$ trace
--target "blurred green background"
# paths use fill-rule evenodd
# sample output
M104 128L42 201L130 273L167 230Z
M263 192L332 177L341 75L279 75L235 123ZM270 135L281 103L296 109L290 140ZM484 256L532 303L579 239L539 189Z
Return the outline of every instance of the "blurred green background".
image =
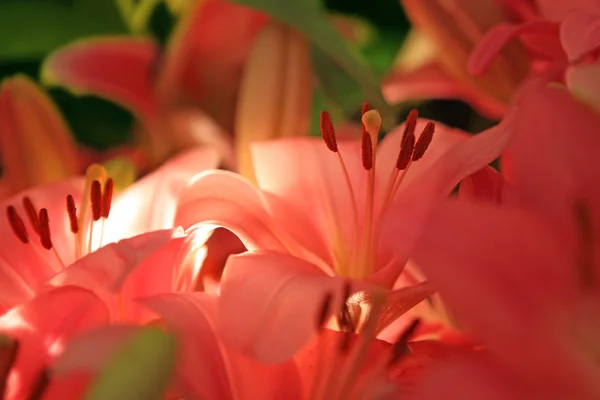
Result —
M75 40L97 35L131 34L119 10L117 0L0 0L0 79L19 73L27 74L37 80L41 61L52 50ZM370 41L359 50L376 76L380 78L389 70L410 28L409 24L401 8L399 0L324 0L324 5L329 11L361 19L370 33ZM127 111L117 105L93 96L75 96L64 90L52 88L49 92L64 114L76 137L81 143L102 150L129 141L133 118ZM429 101L417 104L422 116L436 119L449 125L467 129L473 126L485 126L486 122L475 114L466 104L456 101ZM164 3L156 0L148 21L148 33L162 43L167 39L176 21ZM356 119L361 99L349 95L348 104L343 106L353 111ZM394 108L395 115L398 120L404 119L413 103ZM315 116L325 105L317 92L314 103ZM353 88L342 88L349 93L360 96Z

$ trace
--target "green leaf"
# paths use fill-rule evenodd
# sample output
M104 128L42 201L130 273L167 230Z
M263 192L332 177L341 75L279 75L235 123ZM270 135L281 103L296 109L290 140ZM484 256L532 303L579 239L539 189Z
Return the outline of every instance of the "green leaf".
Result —
M82 37L101 34L117 34L126 32L125 26L112 1L104 0L83 0L75 1L71 6L39 0L20 0L22 1L0 2L0 60L7 60L40 58L50 51L71 41Z
M133 399L158 400L163 398L164 392L170 382L175 365L176 351L176 342L173 336L159 329L147 328L141 330L123 345L111 358L93 383L85 398L87 400L129 400Z
M382 96L377 78L361 59L360 54L348 44L338 31L333 28L326 18L324 11L317 0L233 0L237 3L260 10L303 33L317 46L330 57L364 90L365 100L369 101L382 115L384 126L391 128L394 124L394 116L391 108Z

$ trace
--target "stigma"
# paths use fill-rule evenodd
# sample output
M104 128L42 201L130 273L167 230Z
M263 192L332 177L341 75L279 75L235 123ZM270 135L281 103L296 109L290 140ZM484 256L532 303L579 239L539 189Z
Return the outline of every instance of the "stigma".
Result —
M81 202L78 209L72 194L67 195L65 199L65 213L62 218L68 219L69 229L72 235L74 252L73 256L74 262L103 245L104 225L110 214L112 202L114 183L112 178L107 177L105 169L101 165L93 164L86 170L86 179ZM54 243L50 223L50 217L55 218L60 216L50 216L47 208L37 208L30 197L26 196L21 199L24 216L28 223L29 227L14 205L7 206L6 213L9 225L14 235L25 245L32 246L43 258L48 259L48 252L50 255L49 263L57 273L68 265L64 262L66 254L61 254ZM66 249L60 249L63 253Z
M364 201L365 209L359 213L357 197L362 194L355 192L343 155L338 145L334 126L327 110L321 113L320 123L322 137L328 149L336 155L342 170L351 204L354 233L350 243L343 243L338 236L333 241L337 247L333 255L335 272L339 275L359 279L363 279L373 272L379 237L379 224L391 206L411 166L424 156L433 138L435 127L434 122L428 122L417 139L415 135L418 113L415 109L411 111L406 120L396 163L390 169L387 183L384 188L377 187L376 177L383 172L375 170L384 166L377 166L377 148L382 122L380 114L365 103L362 108L361 160L367 182ZM375 193L380 190L384 191L382 206L376 210L375 203ZM338 228L341 222L334 221Z

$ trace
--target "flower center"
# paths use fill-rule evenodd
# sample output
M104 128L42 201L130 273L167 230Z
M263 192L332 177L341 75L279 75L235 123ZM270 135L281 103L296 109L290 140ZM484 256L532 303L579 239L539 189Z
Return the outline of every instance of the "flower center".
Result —
M396 164L391 173L387 184L383 201L379 214L375 215L376 169L376 151L381 123L381 117L377 111L370 109L369 105L365 103L362 110L362 135L361 139L362 165L367 177L367 187L365 195L365 207L362 228L359 228L359 216L355 192L343 156L338 148L335 131L330 115L325 110L321 115L321 131L323 139L329 150L337 154L347 186L353 212L353 217L354 234L349 245L344 243L340 237L335 236L333 242L337 245L333 255L335 272L340 275L360 279L367 277L374 271L375 256L379 239L379 224L382 217L386 214L402 183L411 165L423 157L433 137L435 126L433 122L429 122L423 130L418 140L414 138L418 114L416 110L411 111L407 119ZM334 235L339 235L339 221L334 221L336 226Z
M66 210L74 242L74 261L102 246L105 220L109 217L112 202L113 186L113 178L107 178L105 169L101 165L93 164L86 170L86 180L79 215L77 215L77 210L73 196L69 194L66 198ZM6 209L8 221L15 236L24 244L29 244L46 260L47 256L43 250L51 251L53 259L49 263L57 273L67 266L52 241L48 211L45 207L38 210L29 197L25 196L22 200L22 205L30 225L39 238L39 246L31 242L29 232L23 220L14 206L10 204ZM100 235L95 241L95 235Z
M401 360L403 356L410 353L407 343L414 333L419 324L418 320L414 321L400 336L396 342L388 349L377 347L384 343L377 343L376 335L377 317L384 303L385 297L382 293L373 293L373 302L368 310L362 310L358 316L356 311L352 311L352 298L362 293L351 294L349 284L343 288L341 308L335 316L335 324L338 331L333 342L326 341L320 341L320 347L322 342L330 344L327 348L318 348L316 365L308 399L313 400L357 398L370 398L373 391L378 389L386 378L389 370ZM330 293L324 297L321 311L318 315L317 321L317 327L321 335L327 335L326 328L331 312L334 294Z

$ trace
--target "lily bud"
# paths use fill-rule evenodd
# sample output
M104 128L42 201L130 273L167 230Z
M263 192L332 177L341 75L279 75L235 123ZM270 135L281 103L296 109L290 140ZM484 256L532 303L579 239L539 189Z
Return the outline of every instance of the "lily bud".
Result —
M263 29L256 41L246 64L237 105L234 131L239 173L250 179L254 179L253 170L249 147L252 142L287 137L307 135L312 89L312 77L310 66L308 45L306 39L291 29L278 23L272 22Z
M0 87L0 149L4 173L4 178L13 193L30 187L64 179L77 173L76 144L66 123L57 108L48 96L35 82L24 76L15 76L4 81Z
M489 70L483 76L474 77L468 72L466 67L469 56L476 44L488 30L500 23L508 21L508 17L500 7L492 0L452 0L448 1L434 0L402 0L405 9L413 25L432 41L437 49L437 57L448 72L475 89L482 90L493 98L507 104L515 90L526 76L529 70L529 64L525 50L518 42L511 43L504 48Z

